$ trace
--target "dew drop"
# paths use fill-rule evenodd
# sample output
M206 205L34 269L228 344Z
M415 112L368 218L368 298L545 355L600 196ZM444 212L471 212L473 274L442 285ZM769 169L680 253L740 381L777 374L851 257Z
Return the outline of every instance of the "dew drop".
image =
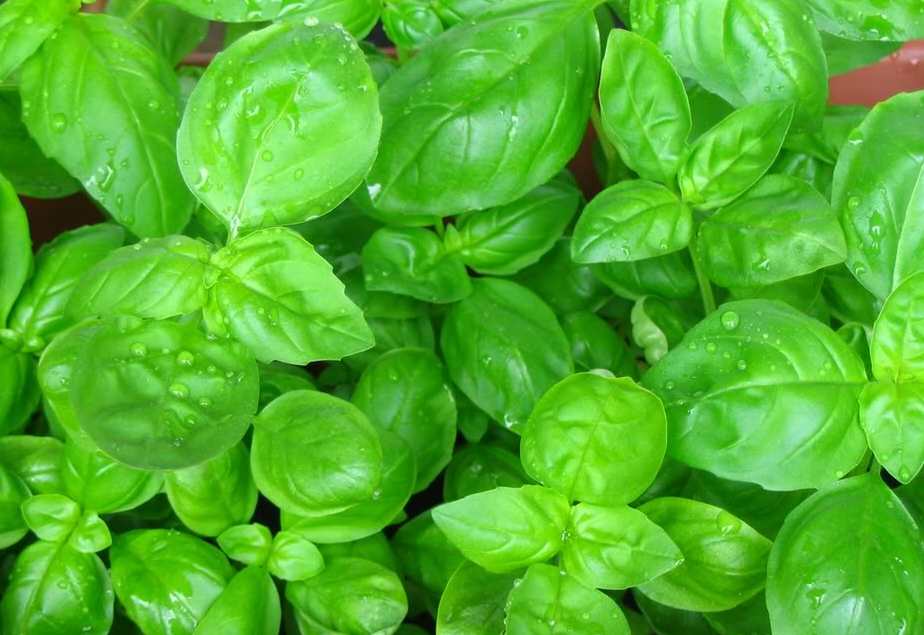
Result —
M55 113L51 118L51 126L54 131L59 133L64 131L68 124L67 116L62 113Z
M147 346L142 343L138 342L134 343L130 346L130 351L133 356L141 358L146 356L148 352Z
M178 353L176 360L180 366L188 367L192 366L195 360L195 356L190 352L185 350Z
M728 311L723 313L720 319L723 327L727 330L731 331L737 328L739 324L740 320L739 316L736 312L732 311Z
M169 386L168 391L171 395L178 399L186 399L189 395L189 388L185 385L181 383L174 383Z

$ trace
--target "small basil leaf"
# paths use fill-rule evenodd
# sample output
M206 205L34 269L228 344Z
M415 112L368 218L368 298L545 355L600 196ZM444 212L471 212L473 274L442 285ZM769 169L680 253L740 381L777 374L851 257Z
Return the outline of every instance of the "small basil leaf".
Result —
M287 581L295 581L308 579L320 573L325 567L324 559L317 547L310 541L302 537L298 532L288 531L281 531L274 538L271 552L266 564L268 571L278 578Z
M5 79L40 48L46 39L54 33L67 18L78 11L81 5L80 0L7 0L0 9L0 81Z
M449 215L506 204L520 198L555 175L573 155L585 133L599 62L599 35L591 13L595 0L532 0L510 4L496 3L466 22L448 30L401 67L382 88L381 105L384 121L380 151L367 181L373 204L389 213ZM478 69L476 81L471 81L473 68Z
M776 159L790 126L793 110L791 103L769 102L745 107L731 114L702 136L693 144L680 169L678 180L684 201L693 207L706 210L718 208L732 202L757 182L770 168Z
M24 501L31 496L29 489L19 476L0 462L0 549L5 549L15 544L29 531L20 510Z
M28 528L42 540L53 542L58 542L67 538L76 526L81 517L80 506L68 497L58 494L40 494L26 499L23 503L21 508L22 516Z
M27 280L31 272L33 261L28 220L25 212L10 182L0 174L0 328L6 325L8 315Z
M315 387L310 375L302 368L279 363L260 365L260 410L281 395L296 390L313 390Z
M125 317L107 321L84 346L78 354L72 379L71 401L81 426L100 447L118 461L143 469L176 469L192 466L216 456L236 444L243 436L255 413L258 399L258 373L255 361L243 347L232 342L211 341L193 325L164 321L146 321Z
M518 456L500 447L484 444L473 444L455 453L445 472L443 483L443 497L446 502L462 499L469 495L492 490L498 487L518 487L532 482L524 470Z
M265 525L255 523L231 526L218 535L216 541L221 549L229 558L247 565L264 566L272 550L273 537L269 529Z
M441 334L441 344L450 375L455 383L474 403L507 428L515 428L524 423L539 396L549 387L572 371L569 344L557 320L548 307L538 296L516 284L505 280L484 278L473 281L473 294L452 307L446 317ZM542 347L536 347L535 342L544 342Z
M432 303L445 303L456 302L471 294L472 287L461 259L458 255L449 253L436 235L427 229L386 227L377 231L363 247L362 257L366 288L375 291L385 291L409 296Z
M339 512L371 498L381 481L383 465L382 448L375 430L361 411L350 403L327 394L313 391L294 391L279 397L261 412L255 423L251 452L251 465L254 478L261 493L281 509L306 516L321 516Z
M582 213L575 228L571 244L572 256L578 263L620 262L641 260L659 256L682 249L688 245L692 233L693 221L691 211L670 190L658 184L646 181L634 180L617 184L605 190L592 199Z
M663 529L680 550L684 560L678 567L655 579L640 586L639 590L654 601L676 608L694 611L721 611L733 608L760 592L765 583L767 558L771 547L771 542L733 515L717 507L695 501L678 498L658 498L642 505L639 510Z
M550 388L537 403L522 433L521 458L526 471L541 483L559 491L572 500L608 505L632 502L654 481L665 454L667 439L667 424L662 404L655 395L637 385L629 378L604 377L593 372L571 375Z
M686 331L694 325L699 316L678 302L674 302L651 296L643 296L636 301L630 315L633 341L644 350L646 361L650 364L655 364L680 342Z
M793 511L787 519L772 549L767 576L767 601L774 635L793 635L804 632L806 624L814 624L818 632L890 633L920 630L924 619L924 552L918 528L897 497L872 473L827 486L813 495Z
M257 487L251 474L249 453L243 443L239 443L220 454L203 462L183 469L168 471L164 474L164 489L173 510L186 527L199 534L212 537L217 536L231 526L248 522L254 513L258 496Z
M571 343L571 352L577 369L586 371L597 369L607 369L617 376L627 376L635 378L638 376L638 367L626 343L615 329L602 318L589 311L580 311L564 315L561 320L562 326Z
M9 436L0 436L0 463L9 469L21 479L34 494L64 494L65 490L62 479L61 466L64 449L64 444L56 438L44 436L11 435Z
M563 569L576 579L590 588L623 589L645 583L677 567L684 560L681 552L664 531L639 511L627 506L607 507L582 503L573 508L568 530L569 536L563 547L561 562Z
M364 559L344 557L332 559L322 573L310 579L287 584L285 594L295 611L295 618L302 633L386 633L396 631L408 611L407 599L400 580L396 574L378 564Z
M163 319L194 312L202 308L206 299L205 278L210 249L205 243L180 235L148 240L118 249L96 264L83 275L75 287L67 307L67 312L76 317L98 314L127 314L156 319Z
M177 154L183 176L197 197L227 224L233 237L239 230L298 223L328 212L346 198L363 179L375 156L381 123L375 82L358 46L340 27L292 18L246 34L214 58L192 92L178 133Z
M121 512L136 508L149 500L161 490L164 480L161 474L132 468L117 462L97 449L86 449L72 442L67 442L65 446L64 456L61 466L61 472L66 494L85 510L105 514Z
M450 461L456 437L456 405L441 362L432 351L421 349L396 349L381 356L364 371L354 390L352 402L369 417L370 422L380 429L393 432L409 445L416 459L417 475L414 491L421 491L430 484Z
M110 0L106 6L106 12L124 19L138 29L167 61L174 65L180 63L186 55L192 52L206 38L209 22L192 16L179 8L160 3L150 4L148 0Z
M152 635L168 635L174 633L193 633L196 626L223 592L234 574L232 567L218 549L205 541L177 531L161 529L134 530L115 538L110 554L112 583L115 593L128 616L144 633Z
M395 571L399 571L399 563L388 541L381 532L353 542L322 545L317 545L325 560L344 557L354 557L372 561L377 563L388 569ZM283 528L286 524L284 512L282 516Z
M463 562L451 577L440 599L436 622L440 635L481 635L485 633L504 632L506 625L504 610L507 597L516 579L516 574L510 573L497 574L489 572L470 562Z
M195 201L182 181L175 156L179 98L176 79L168 65L132 26L116 16L81 14L66 21L51 40L24 65L21 78L24 121L46 155L62 164L112 216L138 236L160 236L179 232L190 219Z
M443 25L434 7L428 2L420 0L390 0L385 4L382 14L382 24L388 38L397 48L402 55L416 51L442 33L444 29Z
M231 335L249 347L261 362L280 361L300 365L319 360L337 359L368 349L374 341L360 311L344 294L343 285L331 270L331 266L299 234L284 228L272 228L259 231L232 242L214 255L211 264L218 269L217 278L211 285L203 317L210 331L221 336Z
M598 590L584 586L569 575L555 567L543 564L532 564L519 584L515 584L507 599L506 612L507 633L511 635L563 635L567 633L580 633L588 635L630 635L629 626L619 607L613 599Z
M433 520L455 546L470 560L490 571L500 572L513 571L533 563L544 561L558 553L561 549L570 511L567 499L553 490L533 485L527 485L516 489L501 487L438 506L432 510Z
M113 593L105 565L96 555L79 552L65 542L56 543L40 541L24 549L17 558L0 606L0 616L5 632L44 635L62 635L74 633L84 633L90 635L104 635L109 633L113 620Z
M663 256L631 262L615 262L591 266L592 273L618 296L634 301L645 295L652 295L667 299L683 299L692 296L698 289L696 279L688 253L680 251Z
M656 46L635 33L617 29L610 32L602 67L599 93L603 131L616 148L625 164L644 179L665 183L670 182L676 173L692 126L691 110L682 81L670 62Z
M268 573L259 567L248 566L234 575L221 593L192 631L192 635L276 635L280 632L281 618L281 603L276 587Z
M668 418L670 456L724 478L754 482L769 490L789 490L819 487L842 477L860 462L868 446L857 420L857 396L867 380L862 361L832 330L780 301L745 300L726 304L688 332L681 344L665 356L643 379L643 383L663 399Z
M112 538L107 525L96 513L84 513L69 536L69 544L82 553L96 553L106 549L112 544Z
M847 254L843 232L832 209L825 198L806 183L791 177L771 175L761 180L756 186L738 200L709 217L701 224L696 245L704 270L711 280L723 287L767 285L810 273L843 262Z
M563 238L535 264L523 270L516 276L515 281L537 294L557 315L586 310L595 311L605 304L610 295L610 291L606 287L594 274L591 266L575 263L571 258L570 238Z

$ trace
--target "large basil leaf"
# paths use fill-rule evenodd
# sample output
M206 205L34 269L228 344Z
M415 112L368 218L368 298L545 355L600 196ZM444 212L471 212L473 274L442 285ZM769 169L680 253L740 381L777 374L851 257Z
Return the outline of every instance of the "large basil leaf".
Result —
M71 402L80 425L103 450L118 460L134 467L150 469L177 469L198 464L227 450L242 438L256 411L259 387L257 366L249 352L237 343L210 340L194 325L163 321L146 321L125 317L106 321L86 342L77 356L71 378Z
M148 239L114 251L84 274L73 290L67 309L69 313L77 317L125 313L153 319L163 319L194 312L202 308L206 299L205 277L211 249L203 242L180 235L163 238Z
M328 394L314 391L301 390L284 394L264 409L255 422L251 453L252 472L260 492L283 510L307 516L322 516L347 509L372 497L381 480L383 465L381 444L375 430L361 411L350 403Z
M210 289L204 317L209 330L216 335L234 337L249 347L261 362L277 360L300 365L319 360L337 359L371 348L373 339L360 311L344 294L343 284L333 273L329 264L296 232L283 228L272 228L255 232L232 242L213 256L211 264L218 269L208 282Z
M249 566L234 575L225 588L198 623L192 635L276 635L280 632L281 610L279 594L270 575L262 567Z
M538 296L516 284L505 280L483 278L473 281L474 292L466 299L452 307L446 317L441 334L441 344L450 375L455 383L474 403L507 428L516 428L525 422L537 399L552 385L570 373L572 369L569 344L559 324L549 308Z
M644 260L683 249L689 242L693 226L692 214L673 192L657 183L639 180L621 182L605 190L592 199L582 213L574 231L571 247L575 262L589 263Z
M768 554L772 543L735 516L717 507L700 502L679 498L658 498L642 505L639 509L664 530L681 552L684 560L679 566L650 582L640 585L639 590L653 600L675 608L694 611L721 611L731 609L755 595L764 587Z
M496 4L443 34L397 71L383 86L381 101L384 123L380 153L368 178L368 188L374 204L388 213L449 215L511 203L554 176L573 155L585 133L599 62L599 35L590 11L597 0L518 0Z
M580 192L570 184L554 179L512 203L487 210L466 214L446 230L446 247L451 252L458 252L464 263L479 273L500 276L513 274L534 263L552 248L570 222L580 202Z
M106 6L106 12L122 18L142 32L163 57L172 64L178 64L203 41L208 31L208 22L190 15L179 8L157 2L153 3L148 0L110 0Z
M576 579L591 588L622 589L640 585L662 575L678 566L683 560L683 555L666 533L641 512L628 506L607 507L582 503L573 508L566 541L561 556L562 568Z
M813 10L818 27L823 30L854 40L887 41L905 41L924 37L924 15L919 4L914 0L892 0L884 3L877 0L808 0L807 5Z
M515 582L517 575L510 573L499 574L488 572L469 562L464 562L451 577L440 599L436 622L440 635L482 635L486 633L503 632L506 626L504 610L507 597Z
M191 189L228 226L233 238L239 230L298 223L328 212L346 198L363 179L375 156L381 123L376 85L358 45L339 27L291 19L247 34L215 57L192 92L179 130L177 152L183 176Z
M64 458L60 465L65 492L72 500L80 505L83 510L102 514L115 513L136 508L160 492L164 480L160 473L135 469L118 463L100 451L84 449L74 443L68 442L65 446Z
M671 63L657 47L637 34L622 30L614 30L609 34L601 75L599 92L603 130L609 141L613 143L626 165L645 179L666 183L672 180L678 169L692 126L691 111L683 83Z
M832 209L824 197L803 181L782 175L772 175L762 179L750 192L705 220L700 227L696 245L706 273L718 285L726 287L745 286L764 286L806 274L844 261L847 252L843 232Z
M519 584L515 584L509 595L506 608L506 633L510 635L531 635L535 634L562 635L570 633L580 633L584 635L630 635L630 629L622 612L614 600L598 590L586 587L555 567L544 564L534 564L529 568Z
M821 41L812 19L798 0L681 0L677 2L664 2L660 0L638 0L632 3L632 27L640 34L653 41L668 55L679 72L737 107L770 100L796 102L795 119L799 127L809 128L821 120L828 97L826 61Z
M96 555L78 552L65 541L57 542L38 541L23 550L17 558L0 606L0 616L4 633L38 635L71 635L75 633L85 633L91 635L104 635L109 632L113 619L113 593L105 565Z
M256 508L258 493L250 468L250 459L247 449L241 442L210 460L187 468L166 472L164 476L165 491L171 507L186 527L199 534L212 537L217 536L231 526L248 522Z
M66 309L68 303L79 281L85 273L123 243L125 235L121 228L112 224L100 224L84 227L63 233L41 248L36 256L35 272L22 292L10 316L10 326L21 334L26 342L35 338L47 341L72 324ZM32 348L42 348L45 343L36 343Z
M365 370L355 388L352 398L353 403L366 413L373 425L395 433L411 446L416 459L417 475L414 491L424 490L451 460L456 436L456 405L442 365L438 357L431 351L423 349L397 349L381 356Z
M843 633L873 635L920 631L924 625L924 547L919 529L898 498L872 473L827 486L807 499L787 519L771 551L767 579L767 601L774 635L801 635L809 623L820 633Z
M789 129L792 118L792 106L784 102L771 102L752 105L734 112L704 134L692 145L680 169L678 180L685 202L700 209L714 209L730 203L752 186L769 170L778 154Z
M882 301L900 281L924 268L924 221L917 211L924 199L924 131L917 124L923 93L898 95L876 106L862 123L850 134L848 142L839 156L834 176L832 203L840 215L846 237L848 267L858 280Z
M533 485L516 488L501 487L438 506L432 510L433 520L455 546L470 560L490 571L499 572L513 571L533 563L546 561L561 550L570 512L567 499L553 490Z
M667 426L660 399L628 378L605 377L592 372L571 375L550 388L537 403L522 432L521 458L526 471L538 481L561 492L571 500L607 505L631 502L644 492L654 479L661 465L666 448Z
M81 4L79 0L7 0L0 8L0 80L6 79L8 75L38 50L46 39L54 33L69 16L79 10Z
M6 325L8 315L27 280L31 272L33 264L29 226L27 216L10 182L0 174L0 329Z
M113 217L139 236L159 236L178 232L186 225L193 211L194 199L182 181L176 159L176 133L178 122L178 86L170 67L130 25L114 16L81 14L66 21L52 40L24 65L21 78L23 120L45 154L62 164Z
M5 141L0 150L0 173L8 179L18 193L37 198L56 198L68 195L79 190L80 186L57 162L46 157L35 141L29 134L21 118L21 102L19 94L14 91L0 91L0 137Z
M112 585L121 604L130 618L147 635L191 635L198 623L221 594L232 578L234 571L224 555L214 546L190 535L172 530L151 529L133 531L115 538L110 552Z
M432 303L444 303L457 302L471 293L472 287L463 263L457 254L449 253L435 233L423 228L409 228L387 227L376 231L362 249L362 259L366 288L375 291L383 291L409 296Z
M403 621L408 609L406 594L399 578L395 573L374 562L360 558L343 557L332 559L322 573L310 579L287 584L285 594L295 610L295 617L301 633L393 633Z
M667 354L643 379L643 383L664 400L669 426L668 453L687 464L729 479L754 482L771 491L815 488L841 478L860 462L868 447L858 420L857 397L867 378L863 364L852 349L827 327L782 302L762 300L745 300L726 304L688 332L679 346Z
M924 315L924 271L908 277L888 297L875 324L870 345L870 356L873 374L878 383L868 383L860 397L860 420L866 432L869 444L879 462L896 478L903 483L909 483L918 473L924 464L924 413L921 406L924 395L924 333L919 326Z

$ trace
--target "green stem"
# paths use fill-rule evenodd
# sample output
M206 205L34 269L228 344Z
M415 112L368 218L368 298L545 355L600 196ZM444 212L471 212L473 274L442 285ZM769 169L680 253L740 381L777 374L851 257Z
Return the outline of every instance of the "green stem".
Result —
M690 254L701 295L705 315L709 315L716 310L716 304L711 283L704 272L696 254L695 238L691 240L688 250Z

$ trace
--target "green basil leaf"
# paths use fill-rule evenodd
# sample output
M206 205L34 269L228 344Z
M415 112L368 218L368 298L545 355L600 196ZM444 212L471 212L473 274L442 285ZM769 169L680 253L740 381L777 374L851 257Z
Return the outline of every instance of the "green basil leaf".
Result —
M194 312L202 308L206 300L205 277L211 250L205 243L182 235L149 239L116 250L92 267L82 276L71 294L67 310L73 316L80 317L121 313L156 319L163 319Z
M696 501L678 498L658 498L642 505L639 510L663 529L680 550L684 560L679 566L658 578L639 586L639 590L651 599L671 607L694 611L724 611L735 607L760 592L765 584L767 559L772 543L733 515L717 507Z
M788 517L771 551L767 577L767 602L774 635L791 635L805 632L805 625L812 624L817 632L881 634L920 630L924 619L924 552L919 529L898 498L872 473L830 485L811 496Z
M895 494L899 497L905 508L914 519L918 526L924 526L924 477L918 477L908 484L899 487L894 490Z
M737 635L744 633L751 635L772 635L769 614L767 609L766 600L764 593L760 593L751 599L728 611L704 613L702 615L712 628L720 635Z
M639 0L632 4L632 27L641 35L653 41L670 59L681 75L694 80L705 89L718 95L736 107L773 100L796 103L795 122L799 128L810 128L821 119L828 98L827 71L822 43L812 19L802 4L794 0L684 0L674 3L665 3L658 0Z
M400 580L396 574L380 565L364 559L343 557L331 560L321 574L307 580L287 584L285 594L295 611L295 618L301 633L390 633L397 629L407 613L408 607L406 595Z
M306 516L323 516L347 509L371 498L380 483L383 469L382 448L375 430L361 411L350 403L327 394L313 391L294 391L281 396L264 409L256 419L251 450L251 469L260 492L281 509Z
M31 272L33 261L29 228L27 216L11 184L0 173L0 242L0 295L0 328L6 325L8 315L27 280Z
M33 493L40 494L61 493L65 491L60 467L63 459L64 444L56 438L44 436L10 435L0 437L0 463L9 469L21 479Z
M856 278L880 300L884 300L895 286L905 278L924 269L924 260L921 256L924 243L924 223L916 212L924 195L920 186L924 169L924 155L917 149L924 148L924 136L916 125L922 96L917 93L898 95L876 106L853 132L838 159L835 171L832 198L833 206L840 214L848 248L847 265Z
M655 45L632 32L617 29L610 32L602 67L599 94L603 131L628 167L645 179L668 184L676 174L692 127L691 110L682 81L671 63Z
M331 213L291 228L302 235L331 265L338 276L355 271L359 264L359 253L362 247L381 225L363 212L351 199L347 199Z
M318 548L310 541L302 537L298 532L286 531L280 531L273 540L272 550L266 564L268 570L274 575L280 579L288 581L296 581L310 578L320 573L325 567L324 559Z
M389 40L394 43L400 54L406 54L417 50L441 34L444 29L443 25L435 8L428 2L420 0L391 0L385 4L382 14L382 25Z
M464 562L451 577L440 599L436 623L440 635L482 635L486 633L504 632L506 625L504 610L507 597L515 582L517 575L510 573L499 574L487 572L471 562Z
M381 105L384 121L380 153L367 181L373 203L387 213L449 215L501 205L517 200L555 175L574 153L584 135L599 64L599 35L590 11L597 0L521 0L511 3L498 3L470 20L447 31L404 65L382 86Z
M659 635L712 635L716 633L701 613L676 609L655 602L636 590L632 597L643 613L647 623Z
M138 236L159 236L178 232L186 225L194 208L194 200L182 181L175 157L178 119L178 84L169 66L128 23L112 16L80 14L65 22L55 36L22 69L23 120L45 154L54 159L83 183L84 189L117 220Z
M580 263L619 262L642 260L659 256L682 249L689 243L693 226L692 214L673 192L654 182L636 180L623 182L608 188L593 198L583 211L576 225L571 245L573 260Z
M755 187L736 201L705 220L700 227L696 245L705 272L716 284L726 287L767 285L810 273L843 262L846 257L846 246L843 232L832 209L825 198L806 183L791 177L771 175L761 180Z
M0 80L5 79L40 48L45 41L74 13L78 11L81 5L80 0L7 0L0 9Z
M667 355L643 378L643 383L663 399L668 418L669 450L672 457L725 478L753 482L771 490L813 489L841 478L860 462L868 447L857 419L857 397L867 378L862 362L848 345L827 327L783 303L764 300L745 300L726 304L688 332L682 343Z
M276 635L280 632L281 618L281 605L279 595L273 580L266 571L259 567L249 566L236 573L196 626L191 635Z
M118 461L143 469L177 469L198 464L222 453L242 439L256 411L259 385L256 363L243 347L234 343L211 341L193 325L164 321L155 322L123 317L105 322L85 344L77 356L71 383L71 402L80 425L100 447Z
M368 34L376 22L381 11L382 0L269 0L256 5L234 0L165 0L193 14L210 20L233 23L270 21L290 15L309 16L305 19L313 22L340 23L357 38L361 38Z
M729 300L751 299L778 300L798 309L803 313L825 324L831 324L831 314L823 293L824 272L820 270L813 273L785 280L765 286L749 287L732 287L729 291Z
M416 459L417 473L414 491L421 491L430 484L451 460L456 437L456 405L441 362L432 351L421 349L397 349L381 356L364 371L353 393L352 402L369 417L370 422L380 429L393 432L409 445Z
M111 534L106 523L95 513L89 512L83 514L74 528L68 540L69 544L82 553L96 553L104 550L111 546L112 540Z
M553 490L533 485L526 485L516 489L501 487L438 506L432 510L433 520L455 546L470 560L490 571L500 572L513 571L533 563L547 560L561 550L570 512L567 499Z
M607 369L617 376L638 377L638 369L635 360L626 343L620 336L604 319L589 311L579 311L562 316L561 324L571 343L571 352L577 369L585 371L597 369Z
M571 258L570 238L562 238L538 262L519 273L514 280L526 287L542 298L556 314L561 315L573 312L586 310L595 311L605 304L611 293L606 287L594 274L591 266L575 263Z
M643 584L677 567L684 560L681 552L664 531L639 511L628 506L608 507L583 503L573 507L568 531L569 535L563 547L561 561L563 569L576 579L590 588L623 589Z
M61 472L65 491L70 498L80 505L82 509L105 514L121 512L136 508L146 502L161 491L164 480L161 474L132 468L119 463L98 450L85 449L75 443L69 442L65 444Z
M272 228L259 231L232 242L213 256L211 264L218 269L215 281L211 283L204 318L210 331L221 336L233 336L253 350L259 360L265 362L277 360L300 365L319 360L340 358L368 349L374 341L360 311L344 294L343 285L332 272L329 264L299 234L284 228Z
M572 185L553 180L509 204L464 215L447 229L445 241L450 252L458 252L464 263L481 274L498 276L511 275L535 263L553 247L571 221L580 202L580 192Z
M870 293L850 272L846 266L839 266L825 270L823 293L825 302L830 306L831 312L837 319L844 323L855 322L871 327L877 318L881 308L881 300Z
M248 522L253 514L257 503L258 493L250 468L250 458L244 443L239 443L224 452L206 461L184 469L165 472L164 478L165 492L173 510L187 528L199 534L212 537L217 536L229 527Z
M524 470L518 456L500 447L484 444L473 444L457 452L453 457L444 474L443 489L443 497L446 502L462 499L469 495L492 490L498 487L518 487L532 482Z
M109 632L113 619L113 594L105 565L96 555L79 552L64 542L55 543L40 541L24 549L17 558L0 606L0 616L5 632L44 635L72 633L85 633L91 635L104 635Z
M904 43L900 41L880 41L876 40L858 41L841 37L827 33L822 33L822 42L824 47L829 75L834 76L847 73L873 64L885 58L899 50ZM816 13L816 20L821 28L824 28L824 21ZM843 33L841 30L835 33Z
M604 377L593 372L572 375L551 387L537 403L522 432L521 458L526 471L538 481L561 492L571 500L607 505L627 503L637 498L654 480L665 454L667 438L667 426L663 407L657 397L627 378Z
M448 252L436 234L424 228L408 228L386 227L377 231L363 247L362 257L366 288L375 291L385 291L409 296L432 303L445 303L456 302L471 294L472 287L460 256Z
M516 284L505 280L484 278L473 281L473 294L452 307L446 317L441 334L441 345L450 375L455 383L474 403L507 428L516 428L525 422L535 403L545 390L572 371L569 343L553 313L538 296ZM543 342L541 347L536 347L535 342Z
M28 532L28 528L21 513L20 508L22 504L31 494L28 487L15 472L0 463L0 549L5 549L15 544Z
M147 0L112 0L106 4L106 12L122 18L142 32L149 42L166 60L175 65L181 62L185 56L195 50L206 37L208 29L208 21L194 17L179 8L159 3L152 4Z
M35 362L31 355L12 351L0 343L0 383L4 388L0 393L0 434L9 434L18 432L23 429L38 405L41 397L35 377Z
M121 604L130 619L147 635L192 634L198 624L221 595L234 575L234 571L223 554L211 544L187 534L172 530L158 529L134 530L117 537L110 551L112 585Z
M666 255L632 262L614 262L591 266L592 273L618 296L634 301L643 296L652 295L667 299L685 299L695 294L698 288L696 279L688 253L680 251Z
M32 532L42 540L53 542L58 542L66 539L77 525L81 515L80 506L69 498L59 494L40 494L28 498L21 507L22 516L26 524Z
M36 257L35 272L22 292L10 316L10 326L21 334L28 345L30 339L37 338L46 341L72 324L72 320L65 309L79 281L86 272L123 244L125 233L120 227L110 224L99 224L79 228L61 234L40 249ZM35 348L44 348L43 343Z
M776 159L790 126L793 110L791 104L770 102L751 105L734 112L698 139L691 147L680 169L678 179L685 203L700 209L714 209L732 202L756 183L770 168Z
M854 40L886 41L905 41L924 37L924 17L921 13L919 5L913 0L896 0L882 5L875 0L808 0L807 4L813 11L819 29Z
M317 545L325 560L344 557L355 557L373 561L388 569L395 571L399 571L399 564L386 537L380 532L353 542L322 545ZM283 525L285 528L285 512L282 516Z
M237 525L227 528L217 536L216 541L223 552L230 558L246 565L264 566L272 550L273 537L269 529L263 525L257 523Z
M233 237L239 230L298 223L328 212L346 198L363 179L375 156L381 123L375 82L358 46L342 28L296 19L281 21L244 36L214 58L191 94L178 134L177 153L183 176L191 189L229 228Z
M260 410L281 395L296 390L313 390L315 387L310 375L302 368L279 363L260 365Z
M399 560L403 575L433 595L438 601L452 576L462 563L466 561L464 557L434 522L430 512L426 512L404 524L392 538L392 546Z
M651 296L643 296L635 302L630 315L633 341L644 350L646 361L650 364L655 364L681 341L685 332L695 324L699 315L678 302L674 302Z
M370 498L341 511L321 516L303 517L284 511L284 515L290 519L285 526L290 530L314 542L325 544L358 540L374 534L393 523L411 496L416 477L415 458L411 446L396 434L382 430L379 434L383 460L380 484L372 493Z
M506 632L510 635L563 635L567 633L580 633L588 635L630 635L628 623L615 601L604 593L585 586L555 567L543 564L532 564L519 584L514 584L507 601L506 610Z

